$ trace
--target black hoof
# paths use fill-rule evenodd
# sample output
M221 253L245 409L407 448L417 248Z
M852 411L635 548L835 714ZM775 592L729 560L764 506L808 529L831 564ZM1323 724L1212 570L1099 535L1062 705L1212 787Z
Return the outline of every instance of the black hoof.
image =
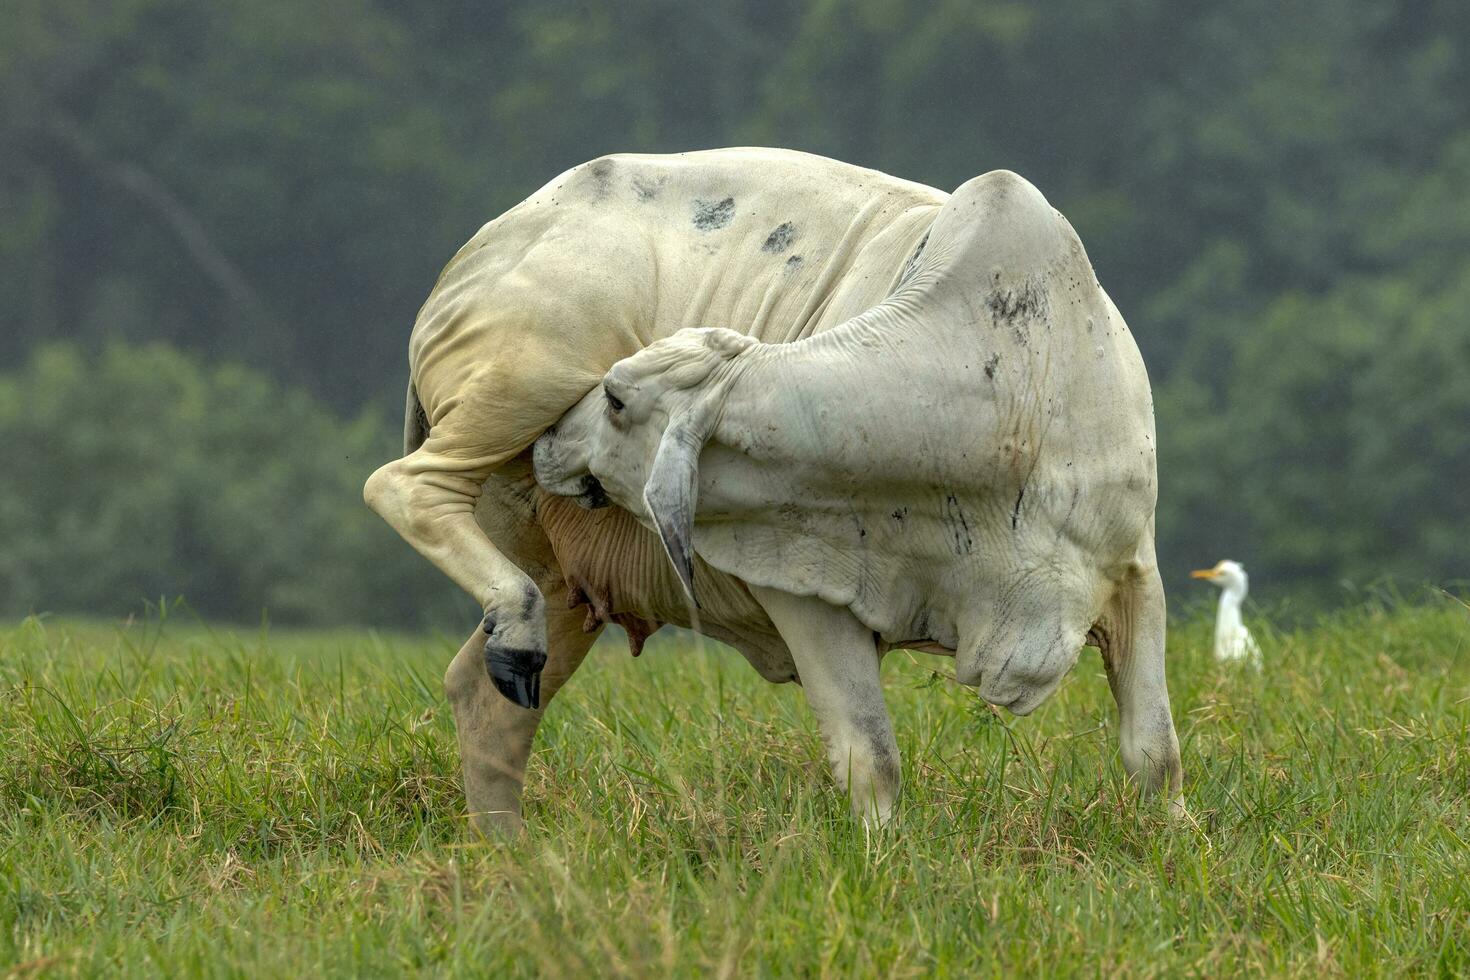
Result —
M540 707L540 676L547 657L538 650L501 647L491 641L486 643L484 654L487 671L495 687L505 698L526 709L536 709Z

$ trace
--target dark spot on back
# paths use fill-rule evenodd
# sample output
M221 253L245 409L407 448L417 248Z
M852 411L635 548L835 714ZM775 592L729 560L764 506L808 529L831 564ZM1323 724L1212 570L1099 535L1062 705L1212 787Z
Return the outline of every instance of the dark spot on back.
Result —
M992 379L994 378L999 359L999 353L993 353L987 360L984 365L984 372L987 378Z
M708 232L726 227L733 219L735 203L732 197L728 197L715 203L699 199L694 200L692 223L697 230Z
M790 246L795 236L795 228L791 222L783 222L770 232L762 247L762 251L769 253L778 253L786 251Z
M1002 288L997 284L987 296L986 304L995 326L1008 325L1019 344L1025 346L1029 344L1029 329L1032 324L1039 323L1050 330L1047 294L1035 281L1029 280L1015 288Z
M785 266L788 272L793 272L803 264L804 258L800 255L792 255L786 261Z
M1018 288L1010 289L994 288L985 301L994 321L1014 321L1022 319L1041 316L1045 313L1046 303L1045 293L1032 282L1028 281Z
M655 179L639 175L632 178L631 185L633 191L638 200L645 202L655 199L661 191L666 178L662 177Z
M607 196L611 189L612 176L614 165L611 160L604 158L595 161L587 167L587 172L592 181L595 196L600 199Z

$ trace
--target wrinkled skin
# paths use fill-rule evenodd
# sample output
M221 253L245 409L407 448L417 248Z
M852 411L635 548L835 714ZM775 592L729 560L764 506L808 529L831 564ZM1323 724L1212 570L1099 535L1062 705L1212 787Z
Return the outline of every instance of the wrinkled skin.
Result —
M691 329L666 338L623 360L535 445L536 478L547 491L583 499L605 496L656 530L691 597L698 595L693 557L750 585L757 596L791 596L845 611L886 646L915 644L954 651L959 679L1019 715L1032 711L1054 691L1087 641L1100 645L1119 706L1124 764L1145 785L1177 797L1182 776L1163 671L1164 602L1154 558L1155 456L1151 398L1145 368L1124 322L1099 285L1075 232L1032 186L1013 174L995 171L964 184L943 207L918 258L891 297L831 330L792 344L766 344L726 328ZM801 676L813 703L852 700L847 715L871 712L871 698L840 669L816 692L805 670ZM868 744L864 756L882 758L883 746Z

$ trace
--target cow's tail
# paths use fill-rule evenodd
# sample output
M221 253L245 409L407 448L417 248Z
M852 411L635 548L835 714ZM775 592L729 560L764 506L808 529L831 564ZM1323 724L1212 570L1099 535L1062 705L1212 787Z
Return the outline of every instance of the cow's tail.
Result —
M404 456L414 453L425 441L429 434L429 422L425 411L418 397L415 384L411 380L407 388L404 425Z

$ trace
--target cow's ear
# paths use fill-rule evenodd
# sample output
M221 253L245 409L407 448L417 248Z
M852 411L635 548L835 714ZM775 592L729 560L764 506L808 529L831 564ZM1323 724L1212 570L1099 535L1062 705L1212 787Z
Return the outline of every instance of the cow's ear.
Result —
M698 458L709 433L704 420L706 414L694 408L670 420L657 450L643 496L646 509L657 530L666 552L692 602L699 608L693 582L694 560L692 533L698 487Z

